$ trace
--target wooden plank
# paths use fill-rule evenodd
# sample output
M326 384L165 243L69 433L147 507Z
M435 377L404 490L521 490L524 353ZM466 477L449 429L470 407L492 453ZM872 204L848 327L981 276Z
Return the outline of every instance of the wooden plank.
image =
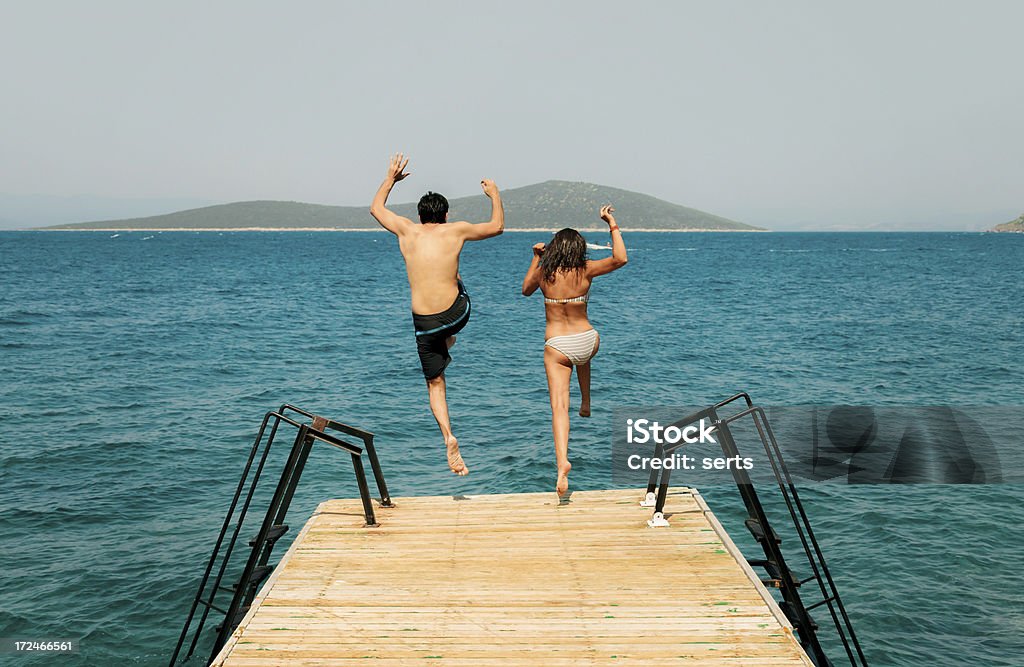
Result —
M650 511L637 505L642 494L634 490L576 491L564 505L552 494L509 494L399 498L395 508L378 509L379 527L364 527L358 499L322 502L257 596L254 604L213 664L234 667L285 665L420 665L489 667L531 664L560 665L810 665L786 619L698 493L688 489L672 489L667 506L670 528L647 528Z

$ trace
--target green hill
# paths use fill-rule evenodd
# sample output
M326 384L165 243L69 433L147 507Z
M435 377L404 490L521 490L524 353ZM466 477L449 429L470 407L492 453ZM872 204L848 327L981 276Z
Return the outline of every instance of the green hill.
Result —
M543 183L502 191L507 229L578 227L583 228L604 226L597 216L600 206L609 202L615 206L617 219L627 229L686 230L755 230L759 228L627 190L585 183L562 181L548 181ZM51 226L42 229L286 229L293 228L364 229L379 228L369 213L369 195L366 206L329 206L297 202L271 201L240 202L193 209L162 215L140 218L88 222ZM485 221L490 215L490 201L482 195L451 199L449 220ZM415 202L391 206L397 213L418 221ZM399 184L397 195L408 194L411 185Z
M1023 214L1015 220L998 225L990 230L994 232L1009 232L1024 233L1024 214Z

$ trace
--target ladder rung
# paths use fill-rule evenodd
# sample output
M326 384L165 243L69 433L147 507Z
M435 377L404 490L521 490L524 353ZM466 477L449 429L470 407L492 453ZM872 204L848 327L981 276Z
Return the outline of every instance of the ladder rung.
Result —
M758 543L766 541L765 531L757 519L753 518L749 518L744 522L747 528ZM773 541L777 544L781 544L782 541L775 532L769 527Z
M275 566L269 565L255 567L249 579L248 584L250 586L256 586L266 578L273 570ZM237 588L239 583L235 583L232 588Z
M271 543L275 542L288 531L289 527L288 525L280 524L275 524L270 529L267 536L267 542ZM248 541L249 546L256 546L258 541L258 534Z
M232 622L230 627L233 629L238 626L238 625L242 619L249 610L250 606L246 605L238 610ZM216 631L220 632L227 620L221 624L216 627Z
M831 596L818 602L806 607L808 611L824 604L831 602L835 600L835 596Z
M199 603L209 608L217 611L225 615L227 614L227 611L216 606L209 601L205 600L199 600Z
M774 561L763 559L748 559L747 563L753 567L762 567L767 573L772 581L778 580L779 585L775 587L780 587L784 578L782 571ZM810 579L801 581L790 571L788 578L792 586L797 587L801 586ZM765 583L766 586L770 584Z
M784 601L779 603L780 608L793 626L798 629L802 629L802 625L799 617L790 603ZM809 631L815 631L818 629L818 625L813 619L807 611L805 607L804 613L810 625Z

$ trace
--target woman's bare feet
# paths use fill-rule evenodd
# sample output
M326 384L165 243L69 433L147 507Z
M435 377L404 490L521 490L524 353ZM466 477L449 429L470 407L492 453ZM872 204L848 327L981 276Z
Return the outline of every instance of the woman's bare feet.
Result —
M459 451L458 442L454 435L450 435L446 440L447 456L450 469L457 475L462 476L468 475L469 470L462 458Z
M556 486L556 491L559 496L563 496L568 490L569 485L568 480L568 475L572 468L571 463L567 462L563 465L558 465L558 476Z
M585 404L581 404L579 411L579 417L591 417L591 412L590 403Z

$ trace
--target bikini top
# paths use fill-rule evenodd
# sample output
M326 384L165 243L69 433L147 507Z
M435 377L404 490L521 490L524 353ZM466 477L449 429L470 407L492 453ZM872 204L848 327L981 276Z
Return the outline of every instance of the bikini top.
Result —
M544 298L544 302L547 304L556 304L579 303L587 303L589 300L589 289L588 292L583 295L575 297L563 299Z

